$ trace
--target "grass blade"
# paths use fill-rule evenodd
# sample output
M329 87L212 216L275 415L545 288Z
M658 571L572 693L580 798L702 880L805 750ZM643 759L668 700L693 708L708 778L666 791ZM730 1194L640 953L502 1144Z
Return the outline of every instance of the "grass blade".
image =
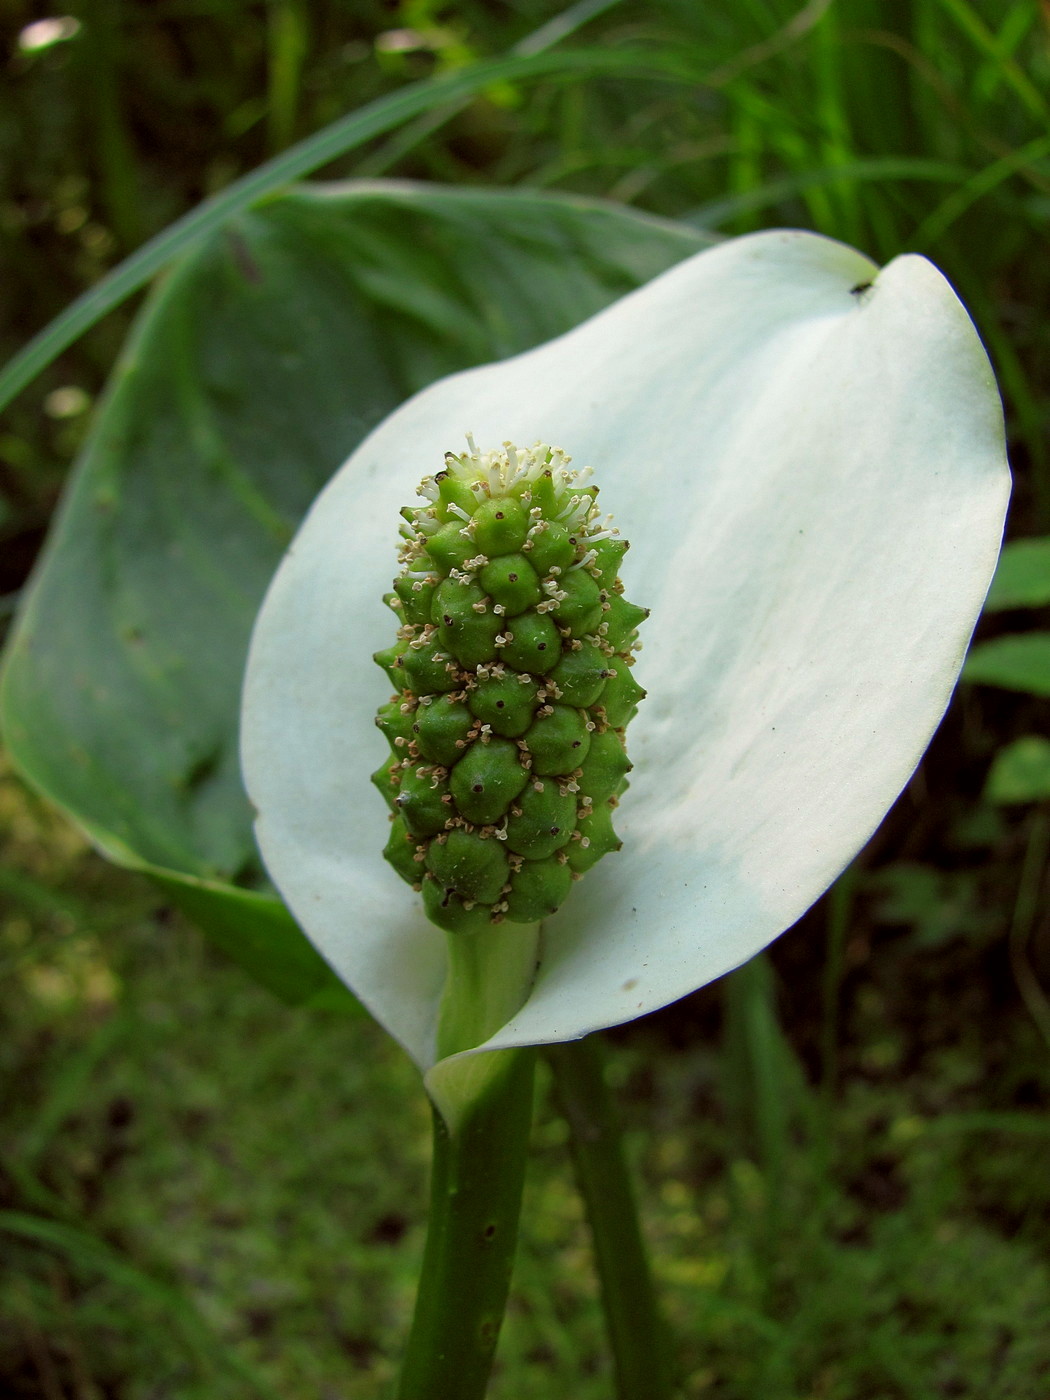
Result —
M0 411L46 367L101 318L141 288L197 238L214 230L229 218L281 188L397 126L438 107L467 98L495 82L522 81L550 75L615 73L622 76L672 76L672 70L647 54L595 50L578 50L505 57L478 64L461 72L419 82L352 112L257 168L168 226L73 303L9 361L0 375Z
M923 221L909 242L911 249L922 251L938 243L952 225L976 201L991 192L1025 167L1050 155L1050 136L1041 136L985 167L946 197Z
M241 1379L255 1388L256 1394L269 1400L281 1400L277 1392L259 1372L222 1344L190 1300L176 1289L137 1268L100 1238L76 1226L16 1211L0 1211L0 1231L44 1246L62 1255L74 1266L99 1274L115 1286L129 1290L145 1301L163 1309L180 1332L186 1345L199 1359Z

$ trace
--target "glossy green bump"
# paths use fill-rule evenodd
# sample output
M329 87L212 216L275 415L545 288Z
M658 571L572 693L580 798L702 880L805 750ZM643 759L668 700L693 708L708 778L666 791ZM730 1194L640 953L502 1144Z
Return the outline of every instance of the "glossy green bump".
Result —
M464 703L450 693L431 698L429 702L420 704L412 717L411 733L422 757L433 763L449 768L461 757L466 748L476 720Z
M409 646L401 655L399 662L400 673L403 677L403 683L418 695L450 692L458 687L459 681L455 659L435 641L428 637L427 643L419 647Z
M419 841L409 833L402 817L398 815L392 819L388 840L383 853L385 858L397 873L408 883L418 887L423 876L423 863L416 858Z
M602 591L594 578L582 568L557 576L552 593L558 602L552 614L559 627L568 628L574 637L580 637L598 627L603 617Z
M424 624L430 620L434 585L421 578L401 577L394 581L394 592L401 602L401 611L406 622L410 624Z
M531 859L539 859L553 854L568 843L576 826L577 805L575 795L555 779L531 780L511 811L506 827L507 846L511 851Z
M441 528L427 539L427 551L434 563L446 573L453 567L461 568L467 560L478 552L470 535L464 534L462 525L456 520Z
M478 678L475 687L468 694L468 708L482 725L488 725L495 734L516 739L525 734L532 722L539 703L537 682L531 674L507 671L501 666L497 674L489 673Z
M519 498L509 495L500 495L481 502L473 513L474 528L473 537L477 552L492 557L520 551L527 537L529 522L528 509Z
M621 843L612 826L613 807L606 802L597 805L588 813L579 817L576 826L575 837L566 848L568 863L574 872L581 873L587 871L604 855L620 849Z
M569 529L556 522L541 520L534 526L524 546L532 565L541 576L547 576L553 569L564 570L576 560L577 546Z
M502 610L507 617L513 617L536 605L543 597L538 573L523 552L505 555L493 560L482 569L479 577L482 588Z
M437 626L451 629L468 620L477 613L488 611L485 590L472 580L459 576L445 579L434 589L430 620Z
M573 878L573 870L561 856L556 855L543 859L522 861L510 880L510 888L505 897L507 918L521 922L534 922L555 913L569 892Z
M518 671L543 675L556 664L561 654L561 638L557 627L548 614L526 613L509 621L503 634L506 639L500 644L499 657L508 666Z
M373 659L382 668L393 685L399 689L405 684L405 678L403 668L403 656L407 649L407 642L401 641L388 648L374 653Z
M406 756L408 744L412 741L414 717L400 695L378 709L375 724L384 734L398 758Z
M556 687L555 698L568 705L584 708L597 704L601 697L606 681L610 674L607 656L596 643L578 640L572 648L563 652L557 664L548 674L548 681Z
M528 774L521 761L521 754L516 744L508 739L496 738L488 741L474 743L452 769L450 786L458 811L468 823L484 825L494 824L504 816L512 800L518 796L528 779Z
M648 609L642 608L630 603L619 594L613 593L608 594L599 632L604 639L617 653L627 648L636 640L638 626L648 617Z
M436 589L432 606L432 618L438 630L440 644L463 668L472 669L491 660L494 654L495 640L503 625L501 617L492 611L484 590L477 583L448 578Z
M441 887L453 890L465 900L494 904L499 900L501 892L509 877L509 860L501 842L493 836L484 836L461 829L454 829L430 842L426 859L427 868Z
M588 725L593 728L594 723L584 711L561 704L543 706L524 737L532 758L532 773L547 776L572 773L582 764L590 748L591 738Z
M602 696L602 706L608 723L615 728L621 728L627 725L636 712L638 704L645 696L645 691L635 680L625 660L620 655L610 658L610 668L615 674L608 682Z
M627 541L617 538L605 538L594 542L590 547L594 555L593 568L601 588L607 591L611 590L616 580L620 563L629 546Z
M386 801L392 813L398 812L396 801L400 785L401 775L400 763L396 760L392 762L388 759L371 774L371 781Z
M429 767L411 767L402 771L394 803L395 808L404 820L407 830L414 836L421 838L432 836L445 829L450 807L448 802L449 786L440 776L440 771Z
M465 475L443 469L431 479L438 493L428 495L431 502L430 519L443 523L457 522L460 526L467 525L469 534L470 515L479 500L472 490L473 484ZM411 507L403 507L401 514L411 524L419 523L419 512ZM445 454L449 462L455 462L455 454Z
M581 873L620 844L611 820L629 771L622 731L644 693L628 669L644 610L625 601L616 571L627 546L599 513L589 471L572 471L565 453L545 446L480 453L469 436L467 453L446 455L445 466L419 488L424 505L402 509L401 571L385 601L399 620L393 646L375 656L396 692L375 717L391 751L372 778L393 813L384 855L396 874L419 891L430 920L453 936L476 936L502 920L531 924L555 914Z
M491 924L493 912L492 906L465 900L453 890L446 888L433 878L425 878L422 887L424 909L429 919L439 927L448 932L459 935L481 935Z
M621 732L610 727L593 735L588 754L583 762L578 783L581 797L589 797L595 804L604 802L624 789L631 765L626 753Z

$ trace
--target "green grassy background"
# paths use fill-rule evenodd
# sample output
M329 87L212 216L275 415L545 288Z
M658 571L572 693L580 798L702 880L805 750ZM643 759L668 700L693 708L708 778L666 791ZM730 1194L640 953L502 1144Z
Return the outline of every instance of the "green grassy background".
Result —
M882 260L910 248L934 256L969 304L1003 383L1017 485L1009 530L1019 537L1050 531L1048 285L1050 30L1036 0L842 0L833 4L741 3L485 4L81 0L75 36L37 51L18 48L19 33L44 10L17 2L0 7L8 75L0 99L0 234L7 318L0 335L5 356L151 234L211 192L345 112L414 80L520 46L558 14L582 25L563 42L622 55L622 72L498 86L457 111L433 113L321 173L535 186L604 195L727 234L786 222L845 238ZM1047 699L966 684L922 768L875 839L837 888L756 967L609 1037L611 1065L674 1334L683 1395L782 1400L1042 1400L1050 1391L1050 1209L1049 802L993 803L983 795L990 765L1012 739L1047 730ZM380 1396L395 1374L423 1240L428 1120L417 1078L397 1048L370 1022L286 1009L217 957L147 884L108 868L6 771L0 783L3 1134L0 1138L0 1393L57 1400ZM541 1092L519 1262L492 1395L500 1400L612 1394L582 1215L571 1182L563 1131ZM0 591L10 612L131 311L126 307L87 335L13 405L0 425ZM1046 622L1046 609L986 618L981 636Z

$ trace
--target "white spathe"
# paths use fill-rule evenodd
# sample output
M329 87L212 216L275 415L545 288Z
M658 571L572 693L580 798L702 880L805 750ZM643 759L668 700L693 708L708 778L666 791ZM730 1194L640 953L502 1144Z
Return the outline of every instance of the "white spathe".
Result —
M444 976L444 936L423 918L420 899L381 859L387 815L368 778L387 753L372 716L390 690L370 653L391 643L397 622L380 601L394 574L398 511L471 430L482 448L547 441L594 468L601 502L632 546L622 570L630 599L652 608L635 674L649 693L627 735L634 771L615 823L625 845L577 883L561 911L544 925L542 966L528 1002L485 1048L568 1040L659 1008L741 964L799 918L864 844L913 771L946 707L997 559L1009 486L1001 410L990 366L967 314L941 275L921 257L902 256L881 272L854 250L806 232L770 232L731 241L691 258L562 337L517 358L441 380L397 410L360 446L315 503L274 580L255 627L245 691L242 758L264 860L290 908L333 967L425 1070L432 1063L435 1014Z

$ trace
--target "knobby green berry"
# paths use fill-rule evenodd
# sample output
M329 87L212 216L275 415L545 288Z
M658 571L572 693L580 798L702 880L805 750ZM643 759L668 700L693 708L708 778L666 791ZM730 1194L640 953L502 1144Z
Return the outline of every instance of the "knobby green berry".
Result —
M401 620L395 645L375 657L398 691L376 716L393 754L372 777L391 807L391 831L384 855L399 875L420 891L430 920L449 932L474 932L505 920L532 923L557 911L574 881L619 843L611 818L630 772L623 732L644 694L631 675L638 626L648 612L625 601L617 569L628 545L599 513L589 470L571 471L567 454L548 446L480 453L469 434L467 454L446 454L444 470L420 485L424 507L403 509L401 572L386 600Z

